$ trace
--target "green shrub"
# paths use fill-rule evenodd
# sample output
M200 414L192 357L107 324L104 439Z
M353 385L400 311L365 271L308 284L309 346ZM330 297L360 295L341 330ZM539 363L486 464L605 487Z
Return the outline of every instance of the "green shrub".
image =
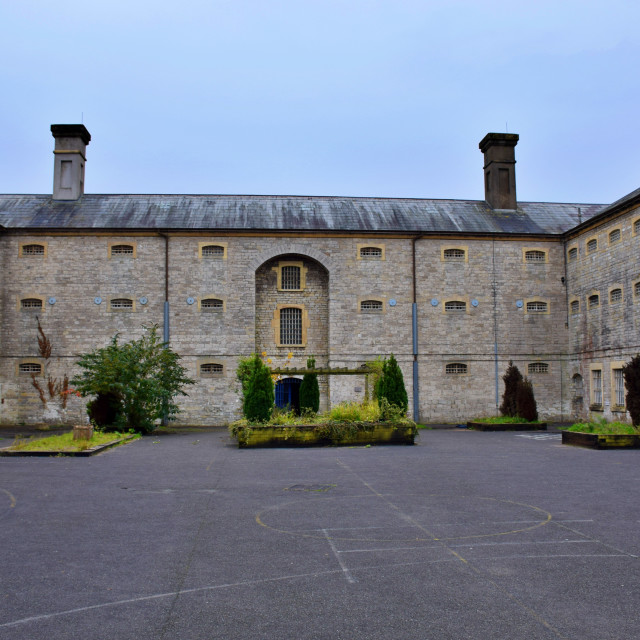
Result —
M505 388L502 400L502 403L499 408L501 413L506 416L518 416L516 395L517 396L518 383L522 381L522 376L517 366L513 365L513 363L510 359L506 372L502 378L505 384Z
M404 383L403 374L393 354L391 354L389 359L384 361L382 374L376 386L376 396L379 402L384 398L390 405L394 405L402 409L403 414L406 413L408 406L408 398Z
M300 410L301 414L310 413L317 413L319 409L319 400L320 398L317 374L313 373L305 373L299 391ZM307 359L307 369L315 369L315 358L311 357Z
M640 426L640 354L638 354L629 361L623 368L623 372L626 390L626 406L632 420L633 425L637 427Z
M186 369L179 364L180 357L162 342L157 332L157 325L145 328L145 333L140 339L119 345L117 333L108 346L83 355L77 364L83 370L70 382L82 396L98 396L90 404L90 411L99 412L108 422L115 411L115 427L124 430L131 429L143 433L151 432L156 426L156 421L166 415L170 420L180 411L173 399L178 395L187 395L183 388L195 382L186 376Z
M243 384L244 395L243 412L245 417L251 422L264 422L269 420L274 404L274 386L270 371L262 361L258 355L253 355L253 361L249 367L249 374L246 383L246 388Z
M516 415L520 416L530 423L538 420L537 406L534 395L533 387L531 381L525 378L518 383L516 394Z
M375 422L380 420L380 410L378 403L372 402L367 403L349 402L345 402L334 406L329 412L327 417L329 421L340 422Z

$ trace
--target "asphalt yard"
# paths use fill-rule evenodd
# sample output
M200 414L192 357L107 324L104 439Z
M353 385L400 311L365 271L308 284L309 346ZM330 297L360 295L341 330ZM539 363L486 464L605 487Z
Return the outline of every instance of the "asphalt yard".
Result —
M640 512L636 495L640 480L640 451L598 451L562 446L556 433L487 433L452 430L421 431L417 446L237 450L223 429L148 437L91 458L0 458L1 639L238 639L242 638L341 639L627 639L640 637Z

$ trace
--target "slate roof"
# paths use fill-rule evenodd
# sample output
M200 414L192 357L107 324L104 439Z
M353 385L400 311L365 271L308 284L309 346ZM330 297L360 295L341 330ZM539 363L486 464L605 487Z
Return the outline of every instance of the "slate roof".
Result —
M519 202L517 211L493 210L483 201L307 196L180 195L85 195L77 201L54 201L50 195L0 195L0 226L10 229L145 230L185 230L341 232L517 234L552 235L563 233L603 211L606 205L583 204Z

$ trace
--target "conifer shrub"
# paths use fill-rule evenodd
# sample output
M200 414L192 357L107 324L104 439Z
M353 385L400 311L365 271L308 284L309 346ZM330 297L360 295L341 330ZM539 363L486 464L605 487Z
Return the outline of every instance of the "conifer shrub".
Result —
M501 404L499 408L503 416L515 416L519 415L517 409L517 393L518 385L523 379L522 375L517 367L510 361L506 371L502 378L505 384L505 388Z
M519 381L517 385L516 396L516 415L529 422L537 421L538 417L537 406L534 395L533 387L531 381L525 377L524 379Z
M259 356L254 354L249 364L248 369L249 372L245 382L243 382L243 412L248 421L253 422L265 422L269 420L274 404L275 399L273 382L269 368L263 363Z
M376 385L376 397L380 403L383 399L390 405L400 408L404 415L408 408L408 398L405 386L402 372L393 354L391 354L389 359L384 361L382 373Z
M299 390L300 414L310 413L317 413L319 409L319 402L320 398L317 374L313 373L305 373ZM307 359L307 369L315 369L315 358L311 357Z
M640 354L638 354L629 361L623 368L623 373L626 390L626 403L627 409L631 417L633 425L636 427L640 426Z

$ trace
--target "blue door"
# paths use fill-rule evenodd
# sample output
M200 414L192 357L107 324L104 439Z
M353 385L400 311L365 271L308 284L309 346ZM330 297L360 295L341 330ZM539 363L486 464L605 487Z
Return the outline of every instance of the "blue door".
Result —
M299 393L301 382L300 378L284 378L276 383L275 388L275 403L277 407L282 408L288 407L292 409L298 414L300 410Z

